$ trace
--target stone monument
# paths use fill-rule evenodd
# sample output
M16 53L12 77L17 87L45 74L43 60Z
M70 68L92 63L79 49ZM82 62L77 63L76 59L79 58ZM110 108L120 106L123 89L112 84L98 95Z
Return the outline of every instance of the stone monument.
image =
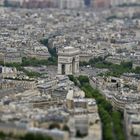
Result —
M58 74L61 75L67 75L78 74L79 72L79 54L80 52L78 48L73 48L75 47L67 46L69 47L65 47L58 49Z

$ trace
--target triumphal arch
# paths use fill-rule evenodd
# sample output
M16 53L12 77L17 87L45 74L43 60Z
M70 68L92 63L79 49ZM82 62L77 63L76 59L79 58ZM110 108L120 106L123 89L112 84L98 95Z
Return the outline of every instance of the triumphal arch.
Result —
M79 73L79 54L80 52L78 48L74 48L74 47L69 46L67 47L63 47L59 49L58 50L58 74L61 75L70 75Z

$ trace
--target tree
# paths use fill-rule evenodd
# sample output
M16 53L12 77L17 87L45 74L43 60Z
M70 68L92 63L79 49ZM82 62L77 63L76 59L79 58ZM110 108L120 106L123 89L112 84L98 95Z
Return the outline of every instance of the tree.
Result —
M6 136L3 132L0 132L0 139L4 139Z
M48 46L48 40L50 39L47 38L45 39L40 40L40 43L46 46Z
M103 135L103 139L106 140L115 140L117 136L117 140L125 140L124 137L125 139L124 133L123 126L121 122L122 122L122 118L121 114L115 112L112 108L113 108L110 102L106 100L104 96L100 93L98 89L94 89L90 84L87 79L88 79L88 77L82 76L80 76L77 78L73 76L70 78L74 79L79 80L81 84L80 88L84 91L87 98L94 98L96 101L97 102L99 115L101 119L102 125ZM80 132L76 131L78 132L76 133L78 137L82 137L81 136Z
M132 62L121 62L122 67L125 68L132 69L132 64L133 66Z
M88 83L89 83L89 78L86 76L80 75L78 78L79 81L81 85Z
M52 138L48 136L44 135L40 133L27 133L26 135L21 138L21 140L52 140Z

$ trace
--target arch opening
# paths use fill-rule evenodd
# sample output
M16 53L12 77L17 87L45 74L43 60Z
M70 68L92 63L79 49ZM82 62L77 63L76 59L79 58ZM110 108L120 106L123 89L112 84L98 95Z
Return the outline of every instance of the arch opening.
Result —
M73 58L72 61L72 73L75 73L75 58Z
M65 69L65 64L62 64L62 75L65 75L66 74Z

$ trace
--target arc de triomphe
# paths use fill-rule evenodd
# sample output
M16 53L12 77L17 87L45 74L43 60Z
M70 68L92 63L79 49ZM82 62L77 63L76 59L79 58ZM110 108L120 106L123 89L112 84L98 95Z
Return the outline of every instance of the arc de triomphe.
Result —
M58 50L58 74L61 75L68 75L75 74L79 73L79 54L80 52L78 48L70 47L71 46L67 47L64 47Z

